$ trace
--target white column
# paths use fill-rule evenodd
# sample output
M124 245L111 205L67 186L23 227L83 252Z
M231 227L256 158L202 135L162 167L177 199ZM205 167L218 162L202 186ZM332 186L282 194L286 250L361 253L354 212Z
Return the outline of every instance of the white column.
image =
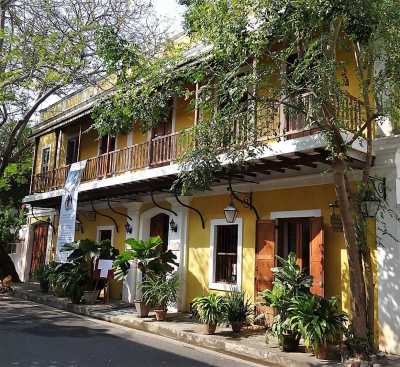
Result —
M123 301L130 303L134 303L136 296L137 279L138 273L135 261L131 261L129 270L127 276L123 282L122 297ZM138 239L139 233L139 227L140 209L143 203L139 202L125 203L124 205L127 209L127 215L131 217L132 221L127 218L127 220L132 227L132 233L126 233L126 239L133 238Z
M171 209L177 213L177 216L171 215L171 219L175 221L177 228L176 232L169 230L169 234L168 249L172 250L177 257L177 261L179 264L179 268L177 269L179 278L179 289L177 307L178 311L184 311L185 306L186 294L187 257L187 249L188 227L188 213L189 209L178 203L175 198L170 198L169 201L171 205ZM191 198L187 197L184 197L179 199L186 204L189 205Z

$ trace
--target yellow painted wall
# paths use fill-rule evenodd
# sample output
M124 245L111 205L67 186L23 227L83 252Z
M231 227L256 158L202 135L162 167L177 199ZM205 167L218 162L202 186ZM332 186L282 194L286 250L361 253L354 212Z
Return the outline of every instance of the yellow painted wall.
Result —
M52 169L54 167L54 163L55 141L56 136L55 132L52 132L47 134L40 137L39 140L36 152L36 160L35 173L38 174L40 173L42 160L42 152L44 148L50 147L50 152L49 169Z
M332 185L317 186L269 191L253 193L253 202L263 219L269 219L271 211L283 211L321 209L323 218L325 242L325 286L326 296L336 296L340 297L343 309L348 310L348 299L347 295L348 287L347 262L343 234L333 232L330 223L330 210L328 205L335 200L334 189ZM190 211L189 222L188 245L187 305L191 302L194 297L199 296L208 292L208 273L210 230L210 220L215 219L224 219L223 209L229 202L228 194L219 196L193 198L191 205L200 210L206 221L206 227L203 231L198 215ZM243 220L243 251L242 274L242 288L250 296L254 298L254 294L256 223L253 212L238 205L239 215Z
M193 106L190 105L190 101L186 100L182 97L176 99L176 108L175 127L175 131L178 132L185 129L190 127L193 126L194 120L194 113Z

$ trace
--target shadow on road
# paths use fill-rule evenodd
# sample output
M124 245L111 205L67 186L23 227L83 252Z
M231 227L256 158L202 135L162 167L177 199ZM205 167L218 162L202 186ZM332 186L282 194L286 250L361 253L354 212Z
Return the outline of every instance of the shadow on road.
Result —
M113 367L145 367L149 366L182 367L194 367L223 366L227 365L222 358L213 357L212 361L201 351L154 337L149 334L137 333L136 331L122 328L109 327L103 323L94 322L66 312L25 301L19 300L0 295L0 367ZM229 362L230 367L241 366L242 364Z

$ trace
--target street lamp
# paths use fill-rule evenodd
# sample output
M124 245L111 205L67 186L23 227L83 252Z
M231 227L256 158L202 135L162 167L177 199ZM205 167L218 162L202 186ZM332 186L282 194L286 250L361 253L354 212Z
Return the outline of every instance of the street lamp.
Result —
M236 219L238 211L237 210L234 204L232 197L230 198L230 202L227 207L224 208L224 212L225 218L227 223L234 223Z
M177 225L173 219L172 218L169 224L170 226L170 230L173 232L177 232L178 227L177 226Z
M366 197L361 203L361 208L363 216L366 217L371 218L375 218L379 210L380 206L380 200L374 197Z

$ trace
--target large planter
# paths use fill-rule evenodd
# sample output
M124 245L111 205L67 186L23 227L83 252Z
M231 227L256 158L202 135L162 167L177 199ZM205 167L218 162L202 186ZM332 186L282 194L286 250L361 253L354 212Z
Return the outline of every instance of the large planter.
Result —
M155 309L154 311L156 316L156 320L159 321L165 321L167 312L167 310L163 309Z
M210 335L211 335L215 334L216 328L217 325L215 324L206 324L204 325L205 327L205 334Z
M40 281L40 288L41 292L46 293L48 293L49 289L49 281L47 279L43 279L41 280Z
M299 343L299 339L298 335L290 333L286 333L288 334L283 334L279 337L281 350L284 352L294 352L298 351Z
M341 346L328 343L321 343L318 348L319 349L315 352L315 356L319 359L324 360L338 360L340 356L340 347Z
M143 318L148 317L150 310L150 306L145 303L145 302L138 300L136 301L135 302L135 306L138 317Z
M243 325L243 322L241 321L235 321L231 323L231 327L233 332L236 333L240 333L241 329Z
M82 299L83 303L88 304L86 305L91 305L95 304L98 297L99 291L97 290L93 290L95 291L84 291L83 294Z
M61 298L65 297L65 291L63 287L59 285L56 285L54 289L54 292L56 296Z

